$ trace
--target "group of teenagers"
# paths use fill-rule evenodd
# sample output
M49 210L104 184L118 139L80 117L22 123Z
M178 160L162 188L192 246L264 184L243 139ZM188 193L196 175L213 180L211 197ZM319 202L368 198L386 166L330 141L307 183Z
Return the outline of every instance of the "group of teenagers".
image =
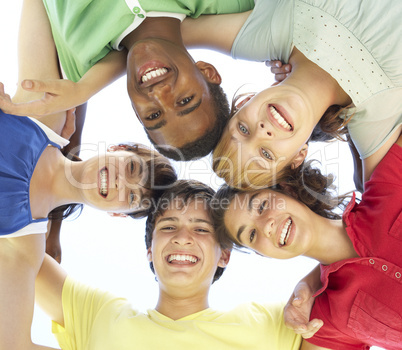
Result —
M18 87L13 99L0 87L0 195L0 350L51 349L32 342L30 331L35 301L53 320L53 331L62 349L187 349L368 349L372 346L402 350L402 254L401 182L402 172L402 38L401 33L402 3L398 0L172 0L166 1L144 0L23 0L19 33ZM155 309L143 313L133 308L128 301L83 284L68 276L56 260L46 253L46 241L57 242L61 220L86 204L120 217L146 218L146 254L160 291ZM253 251L268 258L287 259L303 255L317 260L320 264L297 285L284 310L283 305L248 303L226 312L209 309L208 298L210 287L223 274L233 248ZM111 145L107 153L83 161L78 158L87 100L125 73L131 104L155 150L137 143ZM212 63L194 62L187 49L196 47L214 49L238 59L267 62L279 82L257 93L242 94L234 98L231 108L220 85L222 78ZM334 195L331 176L321 173L307 157L309 142L347 139L354 156L356 188L362 193L361 198ZM190 161L212 153L212 170L226 182L216 193L207 185L194 180L179 180L170 160Z

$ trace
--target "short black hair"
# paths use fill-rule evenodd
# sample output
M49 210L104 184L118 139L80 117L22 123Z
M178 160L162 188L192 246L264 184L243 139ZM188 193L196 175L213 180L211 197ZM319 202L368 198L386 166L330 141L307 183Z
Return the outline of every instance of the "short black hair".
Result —
M183 146L178 148L167 145L159 145L154 142L150 136L146 128L144 128L150 141L161 154L171 159L178 161L187 161L201 158L209 154L214 149L218 142L229 119L230 111L229 104L225 93L220 85L208 82L207 83L210 95L213 97L214 110L216 119L214 125L202 136L196 140L188 143Z
M194 180L178 180L162 194L155 206L153 211L149 214L146 222L145 235L146 250L151 247L154 229L156 220L169 208L169 204L174 200L179 198L181 204L186 205L195 200L201 200L204 202L204 206L212 220L212 210L211 206L215 193L215 191L210 187L201 182ZM224 272L225 268L217 267L212 283L218 280ZM150 267L153 273L155 274L153 263L150 261Z

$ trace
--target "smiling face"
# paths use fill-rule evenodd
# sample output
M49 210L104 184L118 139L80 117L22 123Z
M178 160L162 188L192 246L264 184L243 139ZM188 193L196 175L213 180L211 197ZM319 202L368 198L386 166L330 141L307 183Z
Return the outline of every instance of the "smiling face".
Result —
M315 240L314 222L315 214L304 205L298 201L281 193L270 190L262 190L254 192L244 192L239 194L234 198L225 214L224 219L225 226L230 235L239 245L247 247L264 256L281 259L286 259L302 255L306 255L311 249Z
M79 182L72 179L72 181L78 182L74 185L79 188L84 203L101 210L116 213L131 213L140 208L140 204L142 200L147 194L147 190L143 188L148 175L148 170L145 161L133 152L125 151L117 151L107 153L90 159L82 163L83 170Z
M280 85L267 89L254 96L231 118L222 138L228 139L228 149L237 149L241 169L254 169L279 172L288 164L294 167L298 167L306 157L307 151L307 142L314 128L316 123L312 113L312 109L309 105L308 101L300 91L292 86Z
M138 41L129 51L127 65L127 80L128 92L134 108L138 117L151 138L157 145L170 145L174 147L180 147L201 137L212 128L216 120L214 109L207 82L220 84L221 78L213 66L203 62L194 63L191 57L185 49L168 41L157 39Z
M156 219L153 233L151 246L148 250L148 258L153 264L160 288L174 294L181 292L195 294L206 293L209 289L218 266L225 267L229 258L228 251L222 251L216 240L212 222L206 209L204 201L192 200L187 206L173 206Z

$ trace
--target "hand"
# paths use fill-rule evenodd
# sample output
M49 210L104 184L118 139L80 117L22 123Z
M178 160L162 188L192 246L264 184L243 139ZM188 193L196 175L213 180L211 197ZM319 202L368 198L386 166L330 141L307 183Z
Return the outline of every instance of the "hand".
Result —
M24 90L35 92L43 92L44 94L42 99L33 101L26 103L13 103L9 97L10 96L4 94L4 86L0 94L0 109L7 113L22 116L42 116L68 110L86 102L87 98L82 92L80 84L64 79L55 79L53 80L26 80L22 81L21 85Z
M4 110L2 111L6 113L8 113L1 107L2 105L3 104L12 104L10 95L6 94L4 88L4 84L0 82L0 109Z
M312 307L314 303L313 292L308 284L302 281L298 283L289 300L285 307L284 316L286 326L291 329L297 334L301 334L303 338L307 339L312 337L323 325L323 321L318 319L309 320Z
M277 61L265 61L265 65L268 67L271 67L271 71L275 76L275 80L277 83L283 81L288 76L291 71L292 67L290 64L284 64L280 61L275 60Z
M66 114L66 118L65 123L61 132L61 137L65 138L66 139L70 139L70 138L74 133L76 129L75 120L75 108L68 110Z

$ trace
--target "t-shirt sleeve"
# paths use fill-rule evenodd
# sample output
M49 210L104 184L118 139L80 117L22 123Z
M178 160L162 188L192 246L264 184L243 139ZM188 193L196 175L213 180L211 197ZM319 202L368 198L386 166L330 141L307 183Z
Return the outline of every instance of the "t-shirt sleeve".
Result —
M299 350L302 338L292 330L287 327L284 322L284 304L281 303L277 304L265 304L261 305L256 303L251 303L251 315L256 323L265 327L261 330L266 333L265 338L269 340L269 349L278 349Z
M280 60L287 63L292 49L293 35L293 13L294 5L293 1L285 0L257 0L253 11L248 18L239 32L233 44L231 52L232 57L236 59L243 59L257 61L276 60Z
M106 324L104 327L95 326L96 324L108 322L113 322L117 316L122 305L128 304L126 300L122 298L117 298L110 293L104 292L74 281L68 276L63 286L62 301L64 317L64 328L53 321L52 331L55 335L59 343L60 347L64 350L86 349L86 345L92 337L97 337L96 330L108 329Z

